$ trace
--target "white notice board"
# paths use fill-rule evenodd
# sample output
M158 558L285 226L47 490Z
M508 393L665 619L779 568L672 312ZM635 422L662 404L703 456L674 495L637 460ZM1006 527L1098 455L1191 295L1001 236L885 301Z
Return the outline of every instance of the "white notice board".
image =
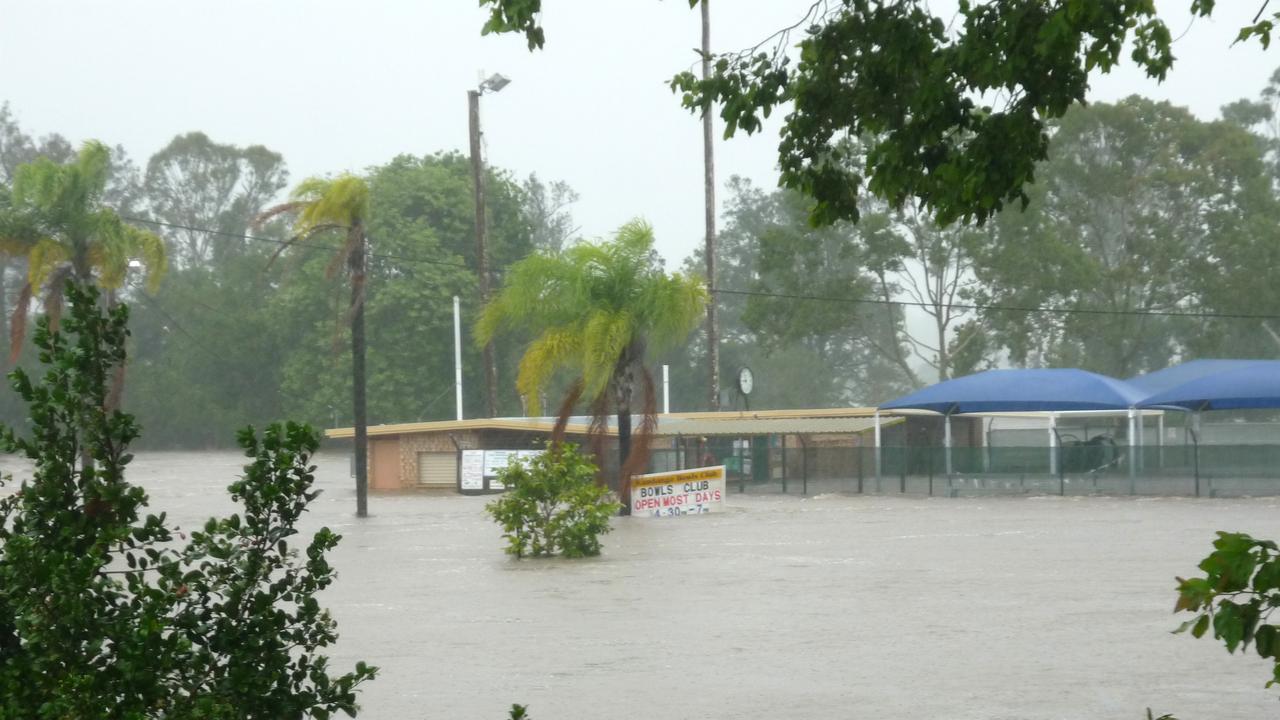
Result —
M726 467L721 465L671 472L633 476L631 486L632 515L659 517L707 513L724 511Z
M544 452L540 450L463 450L461 454L460 467L459 490L465 492L499 491L506 489L498 479L498 472L506 467L512 458L524 462Z

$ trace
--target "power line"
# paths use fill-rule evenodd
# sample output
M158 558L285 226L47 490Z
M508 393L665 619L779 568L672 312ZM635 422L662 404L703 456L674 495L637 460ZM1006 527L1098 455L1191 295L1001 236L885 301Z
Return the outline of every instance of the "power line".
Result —
M957 303L944 303L943 307L962 310L1056 314L1071 314L1105 316L1141 316L1182 317L1198 319L1231 319L1280 320L1280 315L1151 310L1118 310L1032 306L988 305ZM926 308L934 308L934 304L916 301L888 300L873 298L858 298L736 290L717 288L713 292L717 294L796 300L819 301L854 304L866 304L886 306L908 306Z
M1120 310L988 304L947 303L942 306L955 310L1071 315L1153 317L1170 317L1200 319L1274 320L1280 321L1280 315L1243 313L1199 312L1171 310ZM934 304L917 301L799 294L715 288L713 294L806 301L834 302L847 304L933 308ZM295 242L135 217L121 217L128 221L237 239L308 248L342 251L340 246L300 241ZM395 261L421 263L471 270L468 265L421 257L369 252L369 256Z
M122 216L122 220L168 228L202 233L215 236L275 244L281 246L299 247L337 251L345 249L340 246L302 241L289 241L199 227L188 225L134 217ZM430 264L465 269L471 269L465 264L414 256L369 252L367 257L409 262Z

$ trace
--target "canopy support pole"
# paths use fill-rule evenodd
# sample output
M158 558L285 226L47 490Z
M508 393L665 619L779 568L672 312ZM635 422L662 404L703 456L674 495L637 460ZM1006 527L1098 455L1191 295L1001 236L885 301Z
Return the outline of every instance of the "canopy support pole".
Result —
M952 439L951 414L947 413L944 417L944 436L945 458L945 470L948 477L953 474L952 451Z
M1137 466L1135 453L1136 447L1136 411L1133 407L1128 409L1128 431L1127 435L1128 455L1128 466L1130 485L1130 493L1132 496L1135 492Z
M882 455L881 451L882 441L882 436L881 417L879 411L874 412L874 468L875 480L877 492L879 492L881 485L882 463Z
M1157 430L1158 466L1162 469L1164 464L1165 424L1164 412L1162 410L1157 417Z
M983 470L984 474L989 474L991 469L991 454L992 450L991 443L991 435L994 418L986 418L982 420L984 429L983 436L984 451L982 456L983 458Z
M1048 418L1049 440L1049 460L1050 476L1058 475L1058 465L1060 461L1058 447L1057 424L1057 414L1051 411Z

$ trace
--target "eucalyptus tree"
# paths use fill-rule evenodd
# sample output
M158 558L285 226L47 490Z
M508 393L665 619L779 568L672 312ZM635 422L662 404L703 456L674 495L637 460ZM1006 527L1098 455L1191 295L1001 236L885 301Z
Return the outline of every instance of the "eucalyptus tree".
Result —
M680 274L667 274L654 248L652 227L637 219L622 226L610 242L580 242L558 253L540 251L510 267L501 292L485 308L477 329L476 342L485 343L503 330L528 329L536 334L522 357L516 386L537 414L540 392L558 370L567 369L575 379L560 408L556 439L563 436L563 429L579 400L585 400L597 453L601 453L610 413L616 414L620 469L617 480L625 511L629 506L629 477L644 467L657 412L654 382L645 360L682 341L701 319L708 296L701 280ZM642 420L633 437L632 414L638 410Z
M1222 312L1260 312L1265 301L1275 308L1274 292L1265 292L1266 279L1256 280L1260 262L1275 261L1274 227L1279 217L1262 140L1233 122L1199 120L1183 108L1134 96L1115 104L1100 103L1068 113L1058 125L1051 159L1040 166L1029 209L1003 212L990 224L977 251L975 271L983 286L977 297L982 304L998 306L983 312L983 321L1016 364L1076 366L1121 376L1162 368L1189 352L1213 353L1203 339L1216 336L1216 325L1169 315L1210 309ZM1041 312L999 310L1007 306L1043 308ZM1236 291L1251 287L1252 300ZM1255 325L1255 339L1265 338Z
M337 235L343 240L329 263L327 272L331 279L345 272L350 286L350 298L345 316L351 332L352 396L355 437L354 444L358 517L367 517L367 409L365 364L366 352L365 332L366 264L367 247L366 228L370 206L369 186L364 179L347 174L333 178L309 178L294 188L290 201L267 209L254 220L258 226L274 217L288 213L294 216L294 235L282 244L278 254L290 246L326 234Z
M287 183L288 171L281 155L260 145L242 147L214 142L201 131L176 136L147 162L144 185L148 209L155 218L169 224L168 235L173 241L175 263L186 267L207 265L236 251L238 246L229 241L237 235L243 235L255 216L274 199Z

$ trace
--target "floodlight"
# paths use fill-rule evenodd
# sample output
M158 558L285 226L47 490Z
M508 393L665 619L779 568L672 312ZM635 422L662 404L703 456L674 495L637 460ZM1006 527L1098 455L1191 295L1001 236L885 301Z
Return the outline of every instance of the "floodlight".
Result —
M481 92L490 91L497 92L501 90L512 81L501 74L495 73L483 81L480 85Z

